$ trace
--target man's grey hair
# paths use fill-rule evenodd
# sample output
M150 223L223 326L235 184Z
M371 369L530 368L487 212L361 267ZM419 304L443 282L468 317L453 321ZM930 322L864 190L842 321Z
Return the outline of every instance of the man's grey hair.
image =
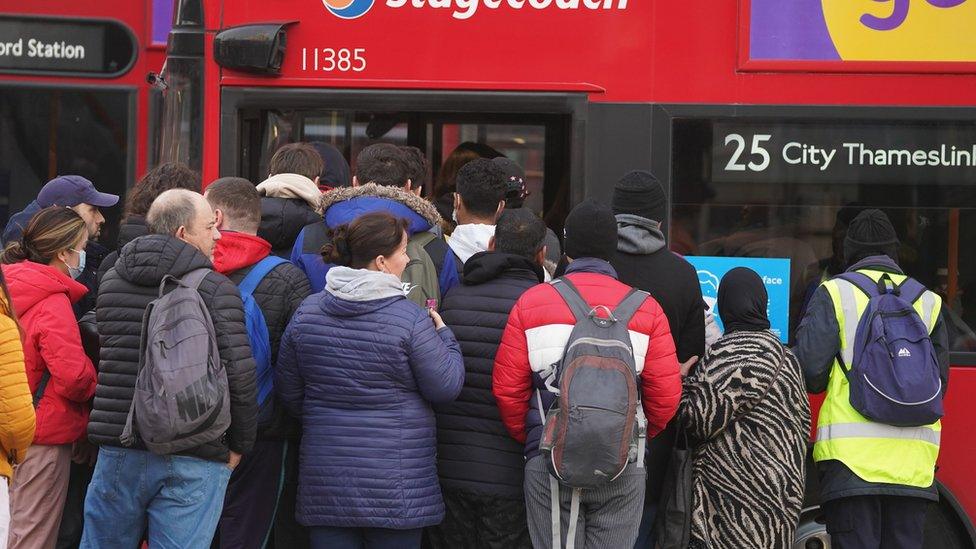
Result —
M150 233L154 234L175 235L180 227L190 227L197 213L197 202L202 199L202 195L185 189L171 189L160 194L152 203L146 217L146 222Z

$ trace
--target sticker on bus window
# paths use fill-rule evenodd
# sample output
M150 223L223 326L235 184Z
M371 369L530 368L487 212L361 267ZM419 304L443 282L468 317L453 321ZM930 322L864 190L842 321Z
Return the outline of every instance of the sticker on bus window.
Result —
M704 300L720 328L724 329L717 303L718 288L722 279L727 272L737 267L746 267L756 272L763 281L768 295L767 313L772 332L778 336L783 343L787 342L790 298L790 259L786 258L721 257L701 256L684 256L696 269Z

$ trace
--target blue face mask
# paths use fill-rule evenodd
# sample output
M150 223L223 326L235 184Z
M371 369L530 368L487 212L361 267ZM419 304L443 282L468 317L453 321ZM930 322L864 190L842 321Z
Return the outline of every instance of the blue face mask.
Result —
M69 276L73 279L77 279L81 275L84 270L86 262L86 250L80 250L69 249L79 255L79 262L77 267L73 267L69 265L65 262L69 272Z

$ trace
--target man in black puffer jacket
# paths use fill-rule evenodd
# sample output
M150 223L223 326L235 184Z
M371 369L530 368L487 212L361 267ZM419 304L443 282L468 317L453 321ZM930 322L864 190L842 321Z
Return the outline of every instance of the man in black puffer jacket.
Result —
M265 322L270 353L264 365L259 363L257 379L259 412L258 435L253 451L242 459L240 467L232 474L224 500L224 506L214 546L237 549L262 548L268 539L273 520L279 523L275 538L277 543L279 533L290 536L275 545L296 548L307 546L307 532L294 520L295 490L285 489L286 472L283 463L289 454L297 455L300 430L296 421L288 416L275 400L273 392L273 374L282 335L295 311L311 290L305 273L285 260L278 264L270 263L271 244L256 234L261 218L261 198L251 182L243 178L229 177L216 180L208 186L204 196L217 213L217 227L222 234L214 249L214 269L231 279L245 293L242 283L258 267L270 268L264 276L253 288L253 298ZM280 501L280 519L275 520ZM279 493L281 497L268 497Z
M213 321L220 359L227 375L231 423L224 436L176 455L158 455L147 452L139 440L131 447L123 448L120 439L133 398L134 386L140 362L140 338L146 306L157 297L163 276L180 277L199 268L213 268L210 260L215 242L220 236L216 229L213 210L200 194L178 188L161 194L151 206L146 220L151 234L136 239L123 248L118 260L100 283L96 315L101 342L99 379L88 427L89 439L100 447L95 473L86 498L82 547L136 547L148 525L149 546L205 547L213 537L231 471L254 445L256 428L255 366L244 322L243 306L236 285L223 275L213 271L203 279L198 289Z
M662 186L650 172L633 170L620 179L614 190L612 206L618 225L618 242L617 253L612 262L620 281L649 293L660 305L667 317L679 362L685 362L704 355L705 347L705 335L704 304L695 268L687 261L669 250L660 226L667 214L667 199ZM636 549L652 547L652 525L675 437L674 425L670 426L650 441L648 452L646 501Z
M523 446L510 437L501 421L492 391L492 372L495 355L511 309L523 292L543 281L546 227L536 215L526 209L504 210L499 218L488 251L472 255L464 265L463 284L448 292L441 311L442 318L455 334L461 346L466 370L464 388L455 402L437 407L438 468L446 510L444 522L428 531L428 540L434 548L483 547L506 549L531 547L522 488L524 465Z

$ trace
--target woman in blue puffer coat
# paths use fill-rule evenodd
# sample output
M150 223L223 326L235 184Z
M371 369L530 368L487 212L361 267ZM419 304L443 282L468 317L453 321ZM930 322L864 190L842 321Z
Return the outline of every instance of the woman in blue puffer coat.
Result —
M340 265L329 270L325 290L304 300L283 335L276 372L276 387L281 403L303 423L297 513L299 522L309 527L313 548L419 548L422 528L440 523L444 514L436 467L436 426L431 404L454 401L463 386L464 370L460 347L435 310L426 311L406 299L400 276L408 263L406 222L384 212L367 214L335 229L323 251L326 262Z

